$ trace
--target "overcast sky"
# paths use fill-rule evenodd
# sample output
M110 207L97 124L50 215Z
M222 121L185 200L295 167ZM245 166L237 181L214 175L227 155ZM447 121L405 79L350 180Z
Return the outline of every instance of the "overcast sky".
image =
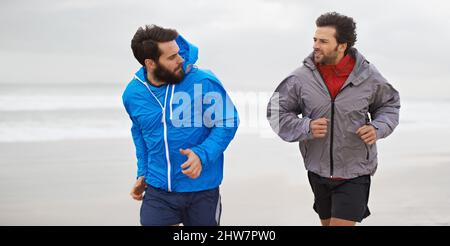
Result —
M315 19L324 12L335 11L354 17L357 24L358 40L356 46L400 92L403 98L450 98L450 64L448 60L450 53L450 3L444 0L400 1L387 0L365 1L355 1L233 0L128 1L58 0L23 1L13 0L0 0L0 83L111 83L126 84L139 66L131 54L130 41L138 26L152 23L176 29L189 40L199 46L200 50L198 66L213 70L228 88L235 90L271 91L289 73L300 65L302 60L312 51L312 39L315 28Z

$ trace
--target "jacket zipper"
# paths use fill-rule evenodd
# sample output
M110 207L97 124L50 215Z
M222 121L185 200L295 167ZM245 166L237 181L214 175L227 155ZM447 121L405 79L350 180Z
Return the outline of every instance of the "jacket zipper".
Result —
M325 81L322 76L318 70L316 70L322 80L324 85L327 90L330 97L331 103L331 117L330 122L331 120L330 127L330 178L333 178L334 170L334 161L333 152L334 132L334 121L335 105L335 101L337 97L340 93L342 91L352 83L347 84L345 87L341 88L339 92L336 95L334 99L333 98L329 89L325 82ZM315 75L316 79L318 78ZM314 71L313 74L314 76Z
M333 176L334 170L334 166L333 149L333 145L334 127L334 119L335 103L335 99L332 99L331 102L331 114L330 137L330 175L331 179ZM330 92L330 96L331 98L331 94Z
M368 144L364 144L366 149L366 154L367 152L366 156L366 160L369 160L369 149L367 145Z
M323 84L328 92L331 102L331 115L330 119L331 123L330 128L330 152L329 150L330 156L330 178L334 177L333 176L334 169L333 146L333 138L334 130L333 132L334 124L334 109L335 99L332 98L332 97L331 93L322 76L318 70L316 70L323 82ZM318 80L317 77L313 71L314 78L315 76L316 80ZM336 96L335 98L338 96L336 94Z
M330 91L329 90L325 83L325 85L330 95L331 101L331 113L330 140L330 175L331 179L333 177L334 169L334 165L333 152L332 150L333 146L334 118L335 104L335 100L342 90L343 91L349 84L350 86L350 82L348 85L344 87L339 91L334 99L332 99ZM366 160L369 160L370 155L369 154L369 149L367 145L367 144L364 143L366 150ZM365 121L368 122L368 120Z
M366 150L367 154L366 155L366 160L369 160L369 156L370 158L369 153L369 148L367 144L365 143L364 143ZM369 125L370 121L367 115L366 116L366 125Z
M159 104L162 110L162 118L161 120L163 124L163 132L164 140L165 152L167 164L167 174L168 188L168 192L171 192L171 164L169 154L168 140L167 133L167 126L165 114L166 110L167 98L170 85L167 85L165 98L164 101L164 107L153 92L147 84L146 82L142 81L139 77L135 76L135 78L145 85L149 91L155 99ZM174 90L172 88L172 94Z
M171 192L171 164L169 156L169 150L167 132L167 126L165 114L166 111L165 108L162 110L163 116L161 117L163 117L164 135L165 152L167 163L167 167L168 191Z

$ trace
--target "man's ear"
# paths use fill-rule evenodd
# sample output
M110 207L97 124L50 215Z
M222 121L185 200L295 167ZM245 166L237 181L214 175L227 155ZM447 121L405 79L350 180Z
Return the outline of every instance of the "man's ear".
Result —
M343 43L338 45L338 50L342 52L343 54L347 48L347 43Z
M156 65L156 63L151 59L145 59L144 61L146 69L151 71L155 69Z

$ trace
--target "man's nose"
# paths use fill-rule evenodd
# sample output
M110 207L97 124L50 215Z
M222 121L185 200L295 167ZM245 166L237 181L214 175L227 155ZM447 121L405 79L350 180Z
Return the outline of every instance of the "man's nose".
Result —
M314 50L318 50L319 48L319 46L318 42L314 42L313 44L313 48Z
M180 63L180 64L184 62L184 59L179 55L178 54L179 59L178 63Z

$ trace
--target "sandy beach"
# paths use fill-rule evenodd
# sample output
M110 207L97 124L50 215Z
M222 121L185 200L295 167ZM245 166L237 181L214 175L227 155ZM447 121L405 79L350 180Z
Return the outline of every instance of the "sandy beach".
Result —
M139 225L139 203L131 199L128 194L130 188L133 183L136 169L133 144L130 139L104 139L100 140L73 140L21 143L0 143L0 225ZM221 225L319 225L319 221L312 209L313 198L296 144L285 143L276 138L262 138L249 134L242 134L237 136L226 152L224 181L221 187L223 209ZM447 177L450 172L450 154L444 146L434 141L435 148L429 148L431 139L441 139L442 132L414 133L410 131L400 131L390 139L381 141L379 145L380 157L378 170L372 181L372 186L369 204L372 214L360 225L450 225L450 214L448 210L450 202L450 181ZM414 140L418 137L421 141Z

